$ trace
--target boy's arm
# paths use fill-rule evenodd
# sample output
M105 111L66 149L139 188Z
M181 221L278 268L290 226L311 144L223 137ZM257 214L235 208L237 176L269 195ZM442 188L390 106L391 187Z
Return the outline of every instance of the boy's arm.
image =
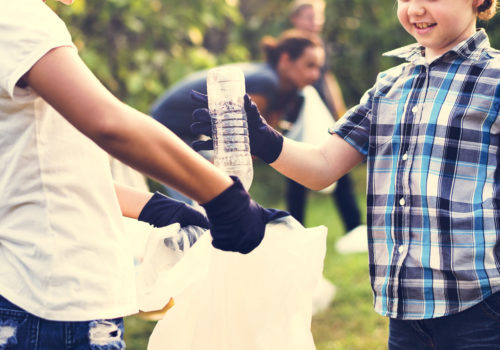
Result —
M250 144L251 153L264 161L286 176L313 190L319 190L327 187L344 175L364 159L364 156L348 143L335 134L330 137L320 146L294 141L285 137L269 126L261 115L256 104L245 94L245 109L248 121ZM198 108L193 113L194 122L191 127L193 132L207 135L211 135L210 115L206 108ZM198 150L213 149L213 140L203 140L192 143L193 148ZM200 103L207 103L207 96L193 91L191 96Z
M282 150L278 158L270 165L282 174L307 187L314 190L320 190L330 185L339 179L363 160L364 156L348 143L334 133L327 141L320 146L299 142L284 137Z

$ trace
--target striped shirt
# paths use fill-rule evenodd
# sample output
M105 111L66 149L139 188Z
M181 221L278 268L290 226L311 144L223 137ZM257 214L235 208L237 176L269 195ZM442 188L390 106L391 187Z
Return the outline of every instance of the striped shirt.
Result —
M491 48L485 30L479 30L471 37L429 64L424 61L423 48L415 44L384 54L404 58L407 62L379 74L375 85L364 94L359 105L353 108L336 124L334 131L367 157L367 218L369 246L370 277L374 296L375 310L382 315L402 319L422 319L439 317L459 312L473 306L500 289L500 117L500 51Z

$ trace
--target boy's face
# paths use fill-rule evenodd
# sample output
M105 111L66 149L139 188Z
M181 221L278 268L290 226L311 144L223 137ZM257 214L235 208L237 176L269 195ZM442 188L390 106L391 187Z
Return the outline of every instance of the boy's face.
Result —
M425 47L425 53L427 61L429 62L446 52L462 41L474 34L476 30L476 9L483 0L398 0L398 19L407 32L411 34L417 41L421 45Z

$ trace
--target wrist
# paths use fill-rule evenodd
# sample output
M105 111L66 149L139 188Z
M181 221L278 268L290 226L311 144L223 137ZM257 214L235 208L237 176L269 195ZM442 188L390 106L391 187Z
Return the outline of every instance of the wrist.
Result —
M165 206L169 206L178 202L174 200L157 191L153 195L144 206L141 211L137 220L148 223L156 227L160 227L162 225L158 222L162 219L162 209L165 209Z
M231 176L233 183L221 193L209 201L201 205L205 210L209 218L213 220L219 217L223 217L229 219L234 216L249 205L250 201L250 196L244 188L240 180L236 176ZM227 215L232 212L231 216Z
M273 129L270 129L270 134L269 140L272 141L267 144L263 146L268 147L268 151L260 158L268 164L274 163L282 152L284 139L282 135L277 131Z

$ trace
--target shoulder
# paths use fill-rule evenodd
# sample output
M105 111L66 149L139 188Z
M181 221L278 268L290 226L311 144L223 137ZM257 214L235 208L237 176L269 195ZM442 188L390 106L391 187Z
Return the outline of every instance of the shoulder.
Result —
M372 89L380 90L382 89L389 88L395 84L397 80L406 75L410 70L414 68L413 63L405 62L378 73L375 83Z
M13 1L3 1L0 12L0 50L9 54L2 55L0 67L0 88L6 89L10 95L13 95L14 86L21 76L25 73L42 57L53 48L64 46L73 46L71 36L64 23L44 2L36 0L17 0Z
M240 65L240 66L244 73L247 83L250 83L250 85L257 84L263 84L278 85L278 75L275 69L266 63L245 63Z
M64 23L44 2L35 0L18 0L14 1L5 1L2 5L2 11L0 11L0 20L2 35L10 32L12 35L17 34L17 36L28 35L32 36L33 41L42 37L57 38L61 36L67 37L69 33ZM12 40L16 38L11 36Z

